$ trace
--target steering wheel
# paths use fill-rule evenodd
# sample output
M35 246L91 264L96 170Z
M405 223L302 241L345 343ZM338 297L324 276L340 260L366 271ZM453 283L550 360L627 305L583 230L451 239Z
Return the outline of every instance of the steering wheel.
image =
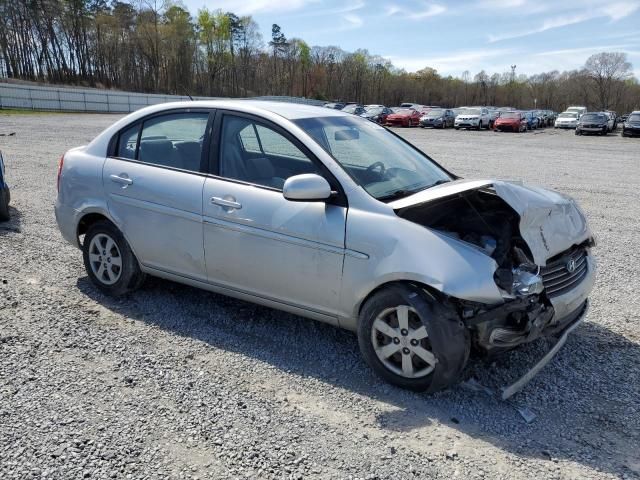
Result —
M373 163L367 167L366 172L372 172L377 168L381 169L380 170L380 175L383 176L386 170L385 165L380 161L378 161Z

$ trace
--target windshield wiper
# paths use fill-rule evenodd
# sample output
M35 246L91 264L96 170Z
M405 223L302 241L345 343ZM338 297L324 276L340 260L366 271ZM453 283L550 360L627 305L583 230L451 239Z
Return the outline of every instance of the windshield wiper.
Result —
M377 197L378 200L383 201L391 201L400 199L414 194L421 191L428 189L441 184L450 182L452 180L445 179L441 179L432 184L418 188L414 189L405 188L396 190L389 194L381 197Z
M452 180L445 179L441 179L432 184L421 189L419 190L424 190L430 188L446 183L450 182Z
M384 202L389 201L400 199L409 196L413 194L418 190L399 189L387 195L380 197L376 199Z

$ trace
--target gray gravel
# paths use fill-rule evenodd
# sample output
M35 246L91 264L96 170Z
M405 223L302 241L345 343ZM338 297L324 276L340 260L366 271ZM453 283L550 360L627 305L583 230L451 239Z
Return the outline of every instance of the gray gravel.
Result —
M523 134L455 131L397 130L461 176L516 178L564 191L580 200L598 236L599 276L587 322L577 329L558 356L512 402L502 402L469 384L431 396L401 391L378 380L360 359L355 335L323 324L161 280L150 280L141 291L119 301L101 295L87 280L79 251L64 243L56 227L53 212L57 158L68 148L86 142L119 117L107 115L0 115L0 133L16 131L15 137L0 137L12 191L12 222L0 224L0 479L59 478L379 478L499 478L503 479L636 478L640 477L640 323L638 290L640 238L638 234L640 169L640 139L581 137L555 130ZM469 377L492 390L520 375L545 349L543 340L492 363L478 362L468 370ZM526 407L538 417L527 425L516 409Z

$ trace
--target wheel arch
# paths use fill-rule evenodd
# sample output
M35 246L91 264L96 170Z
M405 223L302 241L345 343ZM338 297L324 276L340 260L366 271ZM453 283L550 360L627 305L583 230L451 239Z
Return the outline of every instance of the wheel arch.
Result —
M93 210L84 212L79 218L76 227L76 237L78 245L82 246L82 242L80 241L80 237L86 233L90 226L94 224L99 221L107 221L113 224L117 228L119 229L118 225L109 217L109 215L102 211L94 211Z
M348 328L350 327L355 330L359 321L361 311L367 301L380 291L387 288L392 288L396 286L412 288L422 290L435 299L442 300L449 298L447 295L428 284L423 282L410 279L399 279L386 281L376 286L372 289L361 299L356 303L352 317L353 317L353 326L345 327Z

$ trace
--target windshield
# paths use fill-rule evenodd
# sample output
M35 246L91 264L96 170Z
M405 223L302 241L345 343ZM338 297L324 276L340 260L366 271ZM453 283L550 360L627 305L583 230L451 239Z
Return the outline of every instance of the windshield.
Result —
M605 116L601 114L586 114L580 119L583 121L601 121L605 120Z
M442 109L431 109L433 110L429 110L426 114L427 117L439 117L443 115L444 115L445 111Z
M574 118L574 120L577 116L577 114L571 113L561 113L559 116L559 118Z
M627 120L630 121L640 121L640 114L631 114L628 118Z
M505 118L518 119L520 118L520 114L516 112L501 112L500 117L501 118Z
M327 151L358 185L362 186L369 194L380 200L389 201L406 196L434 185L450 181L453 178L423 154L384 128L370 121L358 117L332 116L331 117L309 118L294 120L296 124L317 141L320 146Z
M372 115L377 115L382 113L383 109L382 107L373 107L365 109L366 113Z
M459 115L480 115L481 113L482 112L478 109L462 109Z

